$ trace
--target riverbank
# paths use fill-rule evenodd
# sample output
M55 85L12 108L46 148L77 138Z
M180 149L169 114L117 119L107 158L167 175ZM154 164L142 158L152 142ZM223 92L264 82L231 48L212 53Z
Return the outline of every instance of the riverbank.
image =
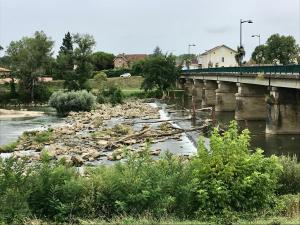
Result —
M20 118L23 117L36 117L41 116L45 113L40 111L36 111L18 110L14 110L0 109L0 119Z

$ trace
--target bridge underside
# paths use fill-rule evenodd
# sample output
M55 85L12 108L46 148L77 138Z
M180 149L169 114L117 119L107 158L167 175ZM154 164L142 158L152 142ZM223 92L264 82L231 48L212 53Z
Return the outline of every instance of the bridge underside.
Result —
M215 106L215 110L220 112L225 111L230 111L235 112L235 120L266 120L266 133L273 134L300 134L300 75L283 75L279 76L252 74L248 74L247 76L235 74L231 75L213 74L198 75L192 74L181 76L178 81L182 84L180 87L185 89L189 95L195 97L198 101L202 102L202 107L211 106Z

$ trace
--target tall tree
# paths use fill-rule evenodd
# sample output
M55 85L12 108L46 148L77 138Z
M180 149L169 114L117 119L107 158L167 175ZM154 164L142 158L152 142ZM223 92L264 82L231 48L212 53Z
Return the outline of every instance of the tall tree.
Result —
M16 75L20 80L20 84L24 89L27 101L34 102L34 89L36 84L38 80L38 76L45 75L45 69L51 60L52 53L52 49L54 42L42 31L38 31L31 37L24 37L20 40L11 42L6 52L6 53L10 58L11 66L10 66L12 70L16 71Z
M159 46L156 46L153 52L152 56L155 57L159 56L163 56L162 50L161 50Z
M300 52L300 49L296 42L295 38L291 36L287 36L276 34L272 34L268 39L265 45L257 46L252 54L252 59L257 63L278 64L278 63L284 65L297 63Z
M171 55L166 55L162 56L153 56L149 57L144 61L140 64L141 68L141 71L144 78L144 80L142 84L142 88L146 91L154 90L158 90L162 92L164 97L166 93L166 92L174 87L180 71L179 70L176 66L175 57Z
M58 79L65 79L68 77L72 76L74 72L74 60L73 43L71 35L69 31L68 33L66 33L64 39L63 37L63 42L57 57L56 61L56 65L55 78Z
M260 45L258 46L257 46L252 54L251 58L252 58L253 61L258 64L262 64L267 63L266 53L267 51L267 46L265 45Z
M73 35L73 43L77 46L74 50L74 73L70 73L66 78L65 82L66 86L69 90L76 90L89 88L87 86L87 80L91 77L93 69L93 66L91 62L92 50L96 42L92 36L87 34L81 35L83 34L77 34Z
M93 63L94 70L99 71L106 69L110 69L114 67L114 60L115 56L113 54L104 52L96 52L92 54L91 59L92 65Z
M279 61L280 63L284 65L289 64L294 64L298 55L299 55L299 47L296 43L296 41L294 37L290 36L286 36L277 34L273 34L273 35L269 37L266 43L267 47L266 56L269 62Z

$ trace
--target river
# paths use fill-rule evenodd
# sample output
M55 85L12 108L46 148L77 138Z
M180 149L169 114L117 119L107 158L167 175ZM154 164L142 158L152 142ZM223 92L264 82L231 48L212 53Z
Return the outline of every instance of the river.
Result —
M4 145L10 143L14 141L25 131L41 129L45 129L54 124L58 123L62 121L62 118L57 117L54 109L53 109L49 107L30 107L32 108L27 108L28 110L37 111L43 111L45 114L41 116L37 117L28 117L10 118L0 119L0 145Z
M265 129L265 121L248 121L247 124L244 122L239 122L240 129L247 128L251 131L251 145L252 149L259 147L265 151L265 155L269 155L274 154L278 155L285 154L296 154L300 158L300 135L266 135L264 131ZM40 108L32 108L29 110L39 110L46 112L43 116L32 118L27 118L5 119L0 120L0 145L7 144L14 141L25 131L37 129L45 129L54 124L60 123L64 120L56 116L55 111L48 107L44 107ZM189 110L191 107L191 100L187 98L177 98L176 100L172 100L164 104L159 104L161 117L161 119L174 119L177 125L185 129L188 129L196 126L200 126L203 122L202 120L209 117L208 113L202 112L197 112L197 120L193 121L187 120L179 120L192 116ZM155 144L155 147L160 148L165 150L165 148L170 150L174 153L188 154L195 151L189 144L188 138L195 144L197 143L199 136L198 132L187 133L187 135L179 145L172 140L162 144ZM227 113L217 113L216 116L217 121L224 126L228 125L230 121L234 119L234 113ZM198 106L197 108L202 108Z
M263 149L265 155L269 156L273 154L278 155L291 155L295 154L300 158L300 135L270 135L265 133L265 121L241 121L238 123L241 130L247 128L251 133L251 149L259 148ZM185 97L178 98L168 101L168 105L173 105L170 107L176 111L173 113L173 118L186 117L191 116L190 110L192 107L192 102L190 97L184 96ZM223 126L227 127L230 121L234 120L234 112L220 112L216 114L216 121ZM187 121L181 122L183 127L188 128L202 124L202 119L209 117L208 113L201 112L197 112L197 120L193 121ZM190 135L194 140L195 144L197 142L198 138L197 134ZM196 108L201 108L200 104L196 102ZM184 111L177 111L182 110Z

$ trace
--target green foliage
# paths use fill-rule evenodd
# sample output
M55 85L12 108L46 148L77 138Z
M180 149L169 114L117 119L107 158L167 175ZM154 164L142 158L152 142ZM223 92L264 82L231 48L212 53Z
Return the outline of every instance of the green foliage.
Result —
M51 130L43 131L42 131L36 134L34 138L34 141L38 143L42 143L47 142L50 140L52 134L52 130L50 129Z
M87 34L83 35L79 34L75 34L73 37L73 41L76 46L73 53L72 59L74 63L74 69L72 70L68 70L65 74L65 87L69 90L73 90L90 89L87 85L87 83L88 79L92 77L93 66L91 62L92 52L92 50L95 44L95 41L93 37Z
M246 53L244 47L242 46L238 46L236 56L235 54L235 59L238 64L241 65L242 63L243 58L244 58Z
M210 140L210 150L206 148L203 141L199 142L198 156L192 162L194 178L196 199L198 207L198 213L200 216L209 215L217 215L228 214L228 212L256 212L271 205L275 196L275 191L277 186L277 182L281 167L276 157L265 158L262 153L262 150L258 149L251 154L249 151L249 134L248 130L244 130L239 136L236 122L232 122L228 130L221 136L216 129Z
M30 193L30 179L29 175L31 170L25 168L25 161L17 160L11 158L9 159L0 159L0 214L0 223L7 224L15 223L16 224L20 224L21 220L25 217L29 215L30 211L28 206L27 199Z
M261 46L257 46L252 54L252 58L255 62L259 64L263 64L267 62L266 56L267 46L265 45L259 45Z
M289 64L293 64L297 63L297 57L298 59L300 53L300 49L296 42L295 38L291 36L287 36L276 34L272 34L268 39L265 45L257 46L252 54L252 58L255 62L259 63L276 64L281 64L285 65Z
M85 211L81 204L84 202L83 196L86 194L86 187L82 177L79 176L75 169L67 166L61 165L50 164L49 160L45 154L43 164L37 166L33 169L37 172L32 175L31 191L27 201L31 211L35 215L42 218L45 216L50 219L54 219L58 221L72 221L74 215L78 216Z
M299 164L296 156L295 155L293 156L281 156L280 158L280 162L283 168L283 170L279 178L279 186L278 193L281 194L295 194L300 193L300 164Z
M2 152L6 153L9 152L13 152L19 143L20 142L16 141L14 142L13 142L9 144L1 146L0 147L0 153L4 153Z
M73 111L77 112L80 111L90 111L95 103L96 97L90 93L85 90L81 90L83 91L76 91L64 92L60 91L53 93L49 100L49 104L50 106L55 108L59 114L66 115L70 112Z
M260 149L250 154L249 147L249 134L247 130L239 134L236 123L232 123L228 131L221 135L215 130L210 140L210 149L205 148L203 141L199 143L198 153L194 158L188 159L167 153L157 160L150 155L148 143L145 148L135 152L123 149L128 159L121 163L90 168L86 167L84 176L79 175L76 168L72 168L64 162L53 162L46 152L42 152L42 162L34 165L26 163L26 159L12 159L0 160L0 223L17 223L25 217L31 217L59 222L75 223L77 218L100 219L108 220L122 217L125 225L141 218L150 218L154 224L166 218L173 218L177 220L200 220L208 223L213 221L219 224L231 224L243 217L254 219L258 216L269 212L273 216L280 215L299 216L299 195L290 195L282 196L277 199L275 194L278 179L281 175L281 166L276 156L264 157ZM125 136L131 132L124 127L116 126L111 130Z
M71 73L72 74L73 74L74 64L74 59L73 42L71 34L68 32L63 39L63 42L57 57L56 60L55 78L58 79L67 79Z
M95 71L99 71L108 69L112 69L114 66L114 60L115 56L112 54L104 52L94 52L91 57L91 61L93 65Z
M38 76L45 75L45 69L51 60L52 49L54 42L49 38L48 38L44 32L35 32L34 37L24 37L20 40L15 42L11 42L6 52L10 59L11 64L10 67L13 71L17 71L17 76L20 80L19 84L22 86L25 91L26 101L34 101L34 91L37 81Z
M144 80L142 84L142 87L145 91L158 90L164 93L168 90L169 90L175 86L175 83L177 78L179 74L179 70L176 66L175 59L176 58L171 55L168 55L164 56L149 57L141 64L142 70L142 74L144 78Z
M119 88L115 86L111 86L107 89L100 89L98 94L97 97L97 102L101 104L106 103L110 103L113 105L115 105L123 103L124 96L120 88Z
M95 74L93 78L93 79L96 84L96 85L99 89L100 90L104 90L107 86L107 75L103 72L99 72Z

